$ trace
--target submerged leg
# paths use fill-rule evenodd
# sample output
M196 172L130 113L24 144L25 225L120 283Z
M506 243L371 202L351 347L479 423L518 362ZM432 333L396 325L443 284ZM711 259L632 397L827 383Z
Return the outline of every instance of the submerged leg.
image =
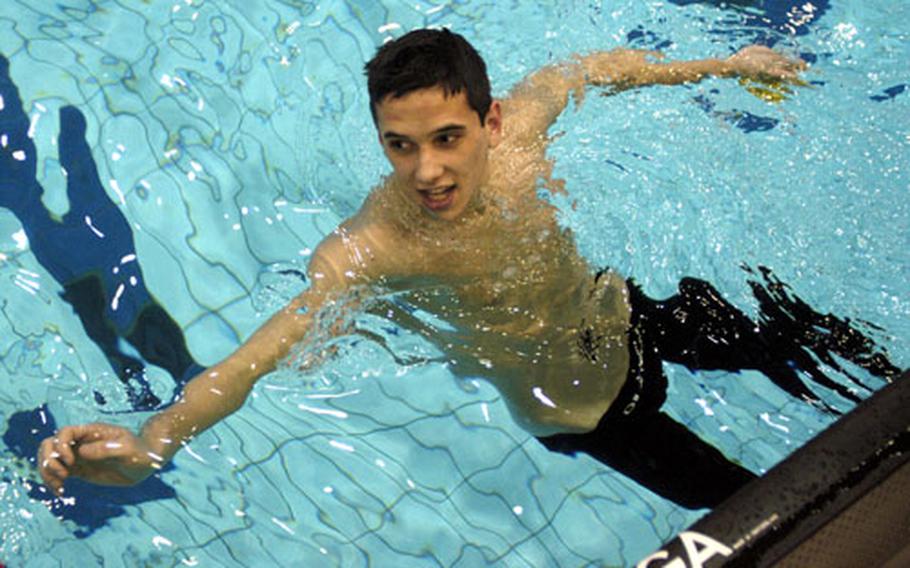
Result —
M844 371L830 355L835 353L865 368L875 375L887 378L898 371L869 339L847 321L828 315L821 315L799 299L787 296L781 283L771 279L769 270L764 269L768 288L750 281L761 308L759 320L755 322L725 300L713 286L701 280L686 278L680 282L678 295L659 302L647 298L636 285L630 286L633 308L649 331L663 359L684 365L690 369L738 371L744 369L753 369L762 372L784 391L836 413L836 409L820 400L808 387L800 374L854 402L861 399L851 388L833 380L822 372L812 353L821 361L842 372L857 388L868 389L861 382Z
M702 440L662 411L636 420L604 420L595 431L585 434L560 434L539 439L551 451L570 454L584 452L665 498L689 509L714 508L757 475L730 461L718 450Z
M649 330L643 326L640 312L635 313L633 300L632 327L629 334L630 364L627 379L611 406L593 431L583 434L561 434L539 439L549 450L570 454L584 452L638 482L658 494L688 508L714 507L756 476L745 468L728 460L721 452L660 410L666 399L667 380L663 373L662 363Z
M874 376L889 380L899 375L901 370L889 360L886 353L848 319L843 319L831 314L822 314L814 309L797 296L788 293L789 287L774 276L769 268L758 266L764 283L749 281L755 297L759 300L761 325L780 342L793 342L809 350L824 363L842 373L857 386L866 388L859 380L842 368L832 355L836 355L864 369ZM876 328L873 324L866 322L867 327Z

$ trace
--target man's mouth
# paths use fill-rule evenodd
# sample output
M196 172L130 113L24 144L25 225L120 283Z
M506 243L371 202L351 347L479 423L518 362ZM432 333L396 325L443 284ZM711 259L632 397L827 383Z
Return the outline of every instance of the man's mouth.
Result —
M454 193L457 185L453 185L429 189L418 189L423 205L427 208L434 211L444 210L451 206L454 200Z

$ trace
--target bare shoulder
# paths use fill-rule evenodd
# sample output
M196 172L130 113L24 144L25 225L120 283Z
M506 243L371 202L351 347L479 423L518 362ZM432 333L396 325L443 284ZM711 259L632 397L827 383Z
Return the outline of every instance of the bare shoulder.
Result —
M497 180L490 189L507 200L516 199L525 199L535 188L539 182L549 180L552 166L545 156L550 139L545 129L540 126L538 110L533 103L511 98L502 102L503 116L503 140L493 151L490 158L493 165L492 179Z
M328 278L353 284L363 284L377 281L386 277L395 270L395 261L396 251L402 250L394 227L382 213L371 195L356 214L343 222L320 242L311 258L309 270L312 278Z
M503 145L518 150L526 151L545 148L547 140L547 130L550 126L547 116L548 107L546 101L518 94L514 94L501 101L504 127Z

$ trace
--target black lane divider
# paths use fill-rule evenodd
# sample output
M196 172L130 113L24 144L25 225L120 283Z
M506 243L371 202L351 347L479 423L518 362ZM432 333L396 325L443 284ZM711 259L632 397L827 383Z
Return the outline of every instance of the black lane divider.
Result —
M638 562L638 568L737 567L773 566L817 531L910 460L910 371L906 371L892 383L873 395L761 477L745 486L709 514L669 541L660 550Z

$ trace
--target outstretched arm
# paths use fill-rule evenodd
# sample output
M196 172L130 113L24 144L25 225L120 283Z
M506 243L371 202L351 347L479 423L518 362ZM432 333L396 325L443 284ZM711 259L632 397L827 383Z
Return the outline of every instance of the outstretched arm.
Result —
M517 85L503 104L507 110L513 110L524 134L538 137L543 135L565 108L571 95L580 103L586 86L609 87L613 92L656 84L671 85L700 81L708 76L725 77L742 77L767 80L798 81L798 73L807 67L802 60L789 58L767 47L754 45L746 47L728 58L665 62L660 52L626 49L617 49L576 56L572 61L545 67L530 75Z
M130 485L141 481L159 469L194 437L240 408L257 380L275 367L306 334L320 308L343 294L355 271L339 238L332 236L318 247L309 266L310 288L273 316L228 358L203 372L188 383L177 402L149 419L137 435L125 428L108 424L90 424L65 427L41 443L38 458L39 471L46 484L57 493L61 492L65 480L70 477L80 477L95 483L109 485Z

